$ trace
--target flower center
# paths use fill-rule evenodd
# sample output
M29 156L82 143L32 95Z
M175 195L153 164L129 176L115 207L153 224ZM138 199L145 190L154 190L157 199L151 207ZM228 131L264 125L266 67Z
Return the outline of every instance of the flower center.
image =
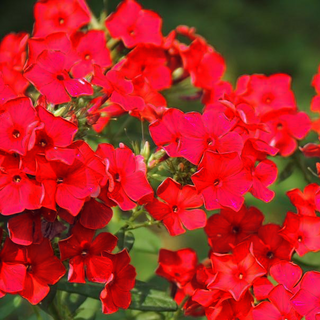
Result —
M91 58L90 54L86 54L85 56L85 60L90 60Z
M299 241L297 242L302 242L302 237L300 235L297 240Z
M220 181L221 180L218 179L214 180L213 184L214 186L218 186L220 182Z
M268 251L266 255L268 259L273 259L274 257L274 253L271 251L269 251L269 253Z
M39 142L40 147L42 147L43 148L47 146L47 141L45 139L41 139Z
M238 276L239 279L242 280L244 276L243 275L241 272Z
M59 184L63 183L63 178L57 178L57 184Z
M172 208L173 212L175 212L175 214L178 210L178 208L175 204Z
M30 265L29 263L26 267L27 272L32 272L33 270L31 263Z
M57 80L62 81L65 79L63 75L60 74L56 76Z
M234 226L232 229L232 233L237 234L240 232L240 228L238 226Z
M120 182L121 178L120 180L120 176L119 173L116 173L114 176L114 180L118 182Z
M13 180L15 183L19 183L21 181L21 177L19 175L15 175L13 178Z
M19 138L21 134L20 133L18 130L14 130L12 133L12 135L15 139Z
M65 21L63 18L59 18L59 24L62 25L66 22Z

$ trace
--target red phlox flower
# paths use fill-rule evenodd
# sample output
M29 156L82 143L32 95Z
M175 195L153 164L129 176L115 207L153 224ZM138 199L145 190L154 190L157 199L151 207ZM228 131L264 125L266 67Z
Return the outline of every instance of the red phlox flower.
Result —
M252 236L246 241L253 242L253 252L255 256L258 260L265 268L268 272L272 265L280 260L290 260L293 252L293 248L291 244L280 236L279 234L281 227L275 224L268 224L260 227L257 235Z
M188 230L192 230L206 226L206 215L204 211L200 209L194 209L201 207L203 203L201 197L197 192L195 186L187 185L183 187L177 182L170 178L165 179L157 189L157 194L160 199L164 200L164 202L160 202L159 200L155 199L147 204L145 207L150 214L157 220L162 220L169 232L173 236L181 234L185 232L184 225Z
M34 145L35 141L35 130L39 124L39 120L37 116L37 112L33 106L30 98L16 98L5 103L2 107L5 112L0 113L0 150L12 153L14 152L24 156Z
M17 96L11 87L7 84L6 84L3 76L1 72L0 75L0 113L3 112L4 108L1 106L9 100L17 97Z
M25 68L37 62L37 58L43 51L48 50L55 51L59 51L65 54L66 65L72 65L81 59L77 54L77 53L72 43L68 34L64 32L56 32L51 34L50 34L43 38L34 37L29 39L28 44L28 59L27 64Z
M274 147L278 148L280 155L284 156L289 156L296 150L297 146L297 139L300 140L304 138L307 135L311 128L311 122L309 117L306 113L302 112L298 112L296 113L288 113L277 115L279 114L274 113L273 117L266 123L268 127L269 132L261 131L259 137L261 139L265 141ZM296 124L299 123L299 126Z
M37 176L36 175L37 180L42 182L45 188L45 197L42 204L44 207L55 210L56 208L56 204L65 209L74 216L77 216L86 200L86 198L96 193L99 186L94 173L86 166L81 161L77 159L70 165L56 161L47 162L44 158L38 158L38 164L39 168Z
M209 89L205 90L204 91L202 99L202 103L207 106L218 102L223 99L227 96L229 96L233 93L233 89L232 84L226 81L218 81L214 86Z
M121 72L116 70L109 70L105 76L102 72L102 70L99 66L95 65L94 68L94 76L92 80L92 84L102 87L104 92L109 96L109 102L115 103L119 105L126 111L130 111L135 109L142 110L145 105L143 98L134 94L134 88L133 84L131 80L127 80Z
M303 147L299 147L300 151L302 151L305 157L320 157L320 145L312 143L308 143Z
M24 248L25 255L24 262L27 270L23 290L19 294L30 302L31 304L36 305L48 294L50 290L49 285L52 285L59 281L65 273L65 268L59 259L55 256L49 240L44 238L40 244L33 244Z
M295 287L300 280L302 276L303 273L301 268L297 265L291 262L287 261L279 261L271 266L270 270L270 274L273 278L275 280L280 284L284 286L285 289L293 293L297 290L297 287Z
M27 54L26 47L29 35L26 33L21 33L15 34L11 33L3 38L0 44L0 71L2 75L4 82L13 90L16 95L23 95L25 91L29 84L27 80L23 77L22 72L26 59Z
M188 46L180 46L180 52L184 69L190 73L192 83L197 87L205 89L211 89L214 85L220 81L220 79L224 73L226 68L225 62L222 56L218 53L210 46L206 42L203 38L198 37Z
M241 209L237 212L230 209L221 209L220 214L214 214L208 219L207 224L204 229L208 237L208 241L213 252L222 253L227 253L234 247L251 235L257 233L264 219L264 217L261 211L254 207L247 208L244 204Z
M184 113L180 110L172 108L170 108L163 114L162 118L155 121L150 124L149 129L150 134L153 140L157 146L162 147L167 153L171 157L176 157L180 156L179 150L181 141L182 133L181 135L182 130Z
M48 161L59 161L71 165L75 159L77 153L75 149L67 148L72 142L78 129L77 126L61 117L57 117L42 107L37 107L37 112L39 119L43 125L43 127L36 131L36 135L34 147L32 148L22 160L22 164L28 171L28 173L34 174L37 170L36 155L44 155Z
M88 229L83 227L78 223L72 230L72 235L66 239L59 241L59 246L61 258L63 260L69 259L69 265L68 282L85 283L85 275L89 281L103 283L109 280L112 270L112 261L107 257L102 256L102 252L112 252L117 243L117 238L112 234L105 232L99 233L93 241L96 230Z
M269 294L274 287L274 286L270 280L269 281L268 277L264 276L264 277L257 278L253 283L253 293L254 297L258 300L263 300L267 299Z
M232 254L224 254L212 253L211 258L213 269L216 273L216 276L207 288L212 289L218 289L229 292L236 301L240 300L251 286L254 280L266 274L265 268L261 265L253 254L252 249L252 245L249 247L248 243L242 243L235 247Z
M67 102L71 100L70 96L75 97L83 95L93 95L93 90L90 84L84 79L71 78L69 74L70 69L72 66L66 54L60 51L44 50L38 57L35 63L29 66L25 71L24 76L46 97L47 101L55 104L59 104Z
M20 162L19 158L11 155L5 155L0 163L1 167L0 174L0 212L4 215L10 215L22 212L26 209L33 210L41 207L44 196L44 188L42 184L36 181L34 176L29 177L27 174L20 169Z
M240 96L254 106L260 116L264 116L270 112L278 111L284 109L288 109L293 111L297 109L295 98L291 88L291 77L285 74L274 74L268 77L264 75L246 75L239 77L237 85L236 94Z
M291 298L292 303L294 307L301 316L305 316L306 320L313 320L318 319L316 315L320 313L320 272L310 271L305 273L300 283L300 288L298 292Z
M299 256L302 256L309 252L316 252L320 250L320 217L314 216L306 216L298 215L292 212L288 212L282 228L279 234L285 239L292 245Z
M23 251L21 247L15 244L7 237L0 253L0 297L3 297L5 293L15 293L23 289L26 276L26 268L22 261L23 261ZM0 229L1 236L2 238L2 229Z
M112 65L111 57L110 56L110 52L106 45L105 33L100 30L91 30L86 33L79 32L75 34L72 38L72 42L75 49L80 58L80 61L76 62L73 66L71 70L72 75L76 78L81 78L93 72L93 65L96 64L104 69Z
M153 195L153 191L146 177L146 166L142 156L135 156L129 148L123 145L116 149L112 145L104 143L105 144L100 144L96 152L99 157L104 160L106 167L106 174L108 178L106 186L102 189L99 197L108 204L111 201L119 206L123 210L131 210L136 206L136 202L147 196Z
M195 274L197 270L198 260L196 252L193 250L188 248L176 251L172 251L165 249L160 249L158 263L159 261L159 265L156 271L156 274L167 279L167 280L172 282L176 284L180 288L184 286L191 281Z
M138 76L143 75L149 82L152 89L158 90L162 90L171 87L171 71L167 65L168 59L165 52L162 48L149 45L148 46L140 45L131 51L121 63L120 69L123 74L129 79L133 79Z
M126 309L130 306L131 300L131 295L130 290L134 287L135 283L136 273L135 269L130 263L130 257L126 249L114 255L106 253L104 255L112 260L113 266L112 274L106 284L100 295L100 299L102 303L102 309L103 313L108 314L114 313L120 309L118 308Z
M148 81L142 76L136 76L132 81L134 88L134 93L143 99L145 103L145 107L141 110L140 109L136 109L129 111L130 115L139 118L141 121L146 120L149 122L153 122L158 119L161 118L164 113L167 109L166 107L167 105L166 99L157 91L151 87Z
M316 216L315 211L320 211L320 185L313 183L306 186L303 192L296 188L291 190L286 193L289 198L291 202L297 209L298 214L302 215L311 216Z
M269 301L264 301L257 305L253 310L253 320L266 320L270 319L279 320L285 319L296 320L300 320L302 317L298 314L293 305L291 301L292 294L288 291L281 285L278 285L270 292L268 297Z
M84 1L80 0L39 0L34 7L34 13L35 23L33 33L34 37L43 37L55 32L65 32L69 34L73 33L90 22L91 17L88 9Z
M235 125L235 121L229 121L223 113L219 113L211 110L209 111L205 111L202 115L195 112L186 113L184 116L184 122L182 128L182 136L179 150L181 155L194 164L198 164L203 154L206 150L210 150L220 154L236 152L240 155L243 147L243 140L239 134L231 131Z
M231 298L223 300L219 305L213 308L206 308L206 315L208 320L220 320L235 319L248 320L252 320L251 314L253 299L252 295L248 292L238 301Z
M275 195L274 191L268 189L268 187L276 181L278 173L278 170L276 164L270 160L264 160L259 163L255 166L251 166L250 170L252 175L252 187L250 191L253 196L265 202L269 202L273 199Z
M234 153L220 155L210 151L206 151L196 173L191 178L197 189L202 195L206 209L213 210L223 207L228 207L238 212L244 203L243 195L249 190L252 184L252 180L250 175L247 171L243 169L243 164L238 154Z
M153 44L159 46L162 42L162 35L161 30L162 24L162 20L158 14L150 10L144 10L135 0L123 0L117 8L117 10L107 17L105 24L112 37L112 38L121 39L126 47L131 48L139 44Z

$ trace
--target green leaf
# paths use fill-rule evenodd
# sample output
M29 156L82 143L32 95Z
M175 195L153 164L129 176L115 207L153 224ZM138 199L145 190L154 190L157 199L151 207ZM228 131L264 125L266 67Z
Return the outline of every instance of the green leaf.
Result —
M136 281L136 286L131 292L132 301L129 308L134 310L149 311L173 311L177 310L177 304L166 292L156 289L151 285L140 281ZM79 284L69 283L67 280L63 279L59 281L57 288L60 290L65 291L71 293L77 293L89 297L96 299L99 299L101 290L103 289L103 285L99 284L89 283L83 284Z
M166 292L158 290L154 288L148 284L140 281L136 281L136 287L131 291L132 295L132 301L129 309L137 310L146 311L176 311L178 307L176 303Z
M129 253L134 244L135 240L134 234L130 231L125 231L122 229L121 229L116 233L116 237L118 238L118 247L120 250L127 249Z
M295 169L296 165L294 161L290 161L285 167L279 175L277 182L278 183L280 183L290 177L293 173Z

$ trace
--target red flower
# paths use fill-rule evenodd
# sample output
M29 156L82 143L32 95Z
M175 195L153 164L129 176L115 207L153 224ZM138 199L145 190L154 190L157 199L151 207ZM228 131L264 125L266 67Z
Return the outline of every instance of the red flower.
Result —
M226 68L225 62L222 56L218 53L210 46L207 44L203 38L198 37L187 47L181 45L180 52L183 63L184 69L190 73L192 83L197 87L210 90L213 86L219 82Z
M161 31L162 21L158 14L150 10L143 10L141 6L134 0L124 0L118 7L116 11L107 18L105 24L112 37L117 39L121 39L126 47L131 48L139 44L149 44L160 45L162 41L162 36Z
M254 75L250 76L246 75L239 78L237 85L237 94L254 106L258 113L258 114L262 116L270 112L277 111L283 109L296 110L296 104L294 95L290 88L291 84L291 77L285 74L274 74L268 77L264 75Z
M44 187L32 177L28 177L19 167L19 158L9 155L3 157L2 161L0 161L1 165L0 178L0 212L4 215L10 215L22 212L26 209L32 210L40 208L44 197Z
M153 140L157 146L162 147L167 153L171 157L176 157L180 156L179 149L182 135L181 131L183 123L183 119L184 113L178 109L170 108L163 115L161 119L157 120L150 124L149 128L150 134Z
M59 246L61 258L63 260L69 259L69 269L68 278L69 282L85 283L85 274L89 281L103 283L109 280L112 270L112 261L107 257L102 256L102 253L107 252L112 252L117 243L117 238L111 234L106 232L99 233L93 241L93 238L96 230L87 229L78 224L72 229L72 235L66 239L59 241Z
M168 280L175 283L180 288L184 286L191 281L195 274L197 269L196 268L198 264L198 260L196 252L189 248L187 249L183 249L176 251L172 251L165 249L160 249L158 263L159 261L159 265L156 271L156 274L167 279Z
M289 242L294 248L299 256L302 256L311 251L315 252L320 250L320 217L314 216L302 216L295 214L291 212L288 212L285 220L283 228L280 232L280 235Z
M168 61L164 50L160 47L139 45L131 51L121 63L121 71L127 78L132 79L140 75L141 75L147 79L153 89L158 90L162 90L171 87L171 71L167 65Z
M24 263L27 269L25 281L23 290L19 294L26 299L33 305L38 304L50 291L49 285L52 285L59 281L65 273L65 268L59 259L55 256L49 240L45 239L39 244L33 244L27 247L24 247L25 255Z
M260 227L259 231L257 236L253 236L246 241L253 242L253 252L255 256L262 265L268 270L269 270L272 265L280 260L290 260L293 252L293 248L291 244L287 241L282 238L279 233L280 229L280 226L275 224L268 224Z
M263 276L266 272L265 268L261 265L252 253L252 247L248 248L248 243L243 243L235 247L231 255L227 254L225 255L214 253L211 256L213 269L217 274L208 287L210 289L219 289L225 291L230 292L233 298L238 301L240 300L256 278Z
M235 121L230 121L224 114L210 110L204 112L202 115L195 112L186 113L184 116L185 121L182 130L182 135L180 149L179 147L180 154L194 164L198 164L203 154L207 150L211 150L220 154L236 152L240 155L243 148L243 140L239 134L235 132L230 132L236 124Z
M6 293L15 293L22 290L24 286L26 275L26 268L22 261L23 259L23 252L21 247L15 244L7 237L0 253L0 298ZM2 238L2 228L0 232Z
M315 315L320 313L320 272L311 271L305 273L300 283L300 288L298 292L293 296L291 300L295 309L296 309L301 316L305 316L307 320L312 320L317 319Z
M47 208L55 210L56 203L61 207L69 211L75 217L80 211L87 198L95 193L98 187L95 175L91 170L84 165L84 163L77 159L70 166L58 161L48 162L40 157L38 162L39 166L37 177L36 175L37 180L42 182L45 188L45 197L42 205Z
M80 61L76 62L73 66L71 70L72 75L76 78L81 78L93 72L93 65L95 64L99 65L103 69L112 65L112 63L109 50L106 46L105 33L99 30L91 30L86 33L79 32L75 34L72 40L75 50L80 57Z
M286 193L293 205L297 208L298 214L302 215L311 216L316 216L315 211L320 211L320 186L314 183L311 184L306 186L303 192L302 192L298 189L293 189L289 191Z
M31 100L28 98L16 98L18 99L11 100L5 103L2 107L5 111L0 114L0 149L11 153L15 152L22 155L25 155L27 151L31 149L35 142L35 130L39 122L36 111L33 106Z
M300 320L302 317L295 310L291 301L292 294L285 289L282 285L279 285L273 289L269 294L268 298L271 302L264 301L256 306L253 310L253 319L266 320L270 319L279 320L285 319L296 320Z
M223 253L227 253L235 246L251 235L257 233L263 221L264 217L260 210L254 207L246 208L244 205L237 213L230 209L222 209L219 214L214 214L208 219L205 231L208 237L209 244L214 252Z
M102 190L99 197L107 203L111 201L116 203L123 210L131 210L136 206L136 202L142 199L142 198L153 194L153 190L150 185L146 177L146 167L142 156L135 156L129 148L123 145L119 148L115 149L111 144L100 144L97 151L97 155L105 161L107 174L109 179L106 186Z
M162 220L169 232L173 236L181 234L185 232L183 225L189 230L193 230L197 228L201 228L205 226L206 222L206 215L204 211L200 209L193 209L202 206L203 202L201 198L198 194L194 186L187 185L183 187L171 178L167 178L157 189L157 196L166 202L161 202L158 200L154 199L154 201L149 203L145 206L149 213L157 220Z
M90 84L85 79L72 79L68 73L72 65L65 53L59 51L45 50L38 57L36 62L27 68L24 74L27 79L46 97L47 101L55 104L59 104L67 102L71 100L70 96L75 97L83 95L93 95L93 90Z
M116 70L109 70L105 76L103 73L101 68L96 65L94 67L94 76L92 80L92 84L102 87L104 92L106 93L108 97L110 102L115 103L121 106L125 111L138 110L142 110L145 106L144 100L139 96L135 95L134 91L134 87L132 81L126 79L124 75L120 72Z
M135 283L136 272L134 267L130 263L130 257L127 251L124 250L114 255L106 253L104 255L112 260L113 266L112 274L111 275L100 295L100 299L102 303L102 309L103 313L108 314L114 313L120 309L118 308L126 309L130 306L131 300L131 295L130 290L134 287Z
M76 31L83 26L89 23L91 18L87 8L84 1L76 0L40 0L35 4L34 11L35 22L33 34L37 37L43 37L49 34L56 32L67 32L69 35Z
M238 212L243 204L244 200L243 196L250 188L252 184L251 177L246 170L243 169L243 165L239 156L235 153L226 154L222 155L216 154L208 150L204 155L202 161L200 162L199 169L191 178L197 189L202 195L206 209L213 210L223 207L228 207Z

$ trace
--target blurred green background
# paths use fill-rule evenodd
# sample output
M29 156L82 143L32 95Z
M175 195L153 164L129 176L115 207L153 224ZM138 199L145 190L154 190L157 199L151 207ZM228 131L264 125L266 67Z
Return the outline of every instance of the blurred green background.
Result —
M288 73L293 79L293 86L300 109L308 112L314 91L310 84L320 62L320 0L314 0L187 0L140 0L144 7L158 12L163 17L163 31L165 35L178 25L182 24L196 27L198 33L202 35L225 57L227 64L226 79L234 83L239 75L258 73L268 74L280 72ZM139 280L149 280L157 265L157 253L160 246L175 249L189 246L197 250L200 260L207 256L208 248L203 230L190 232L182 236L170 238L164 230L135 230L137 241L132 252L133 262L137 268ZM32 10L35 0L0 0L0 37L10 32L32 31L33 17ZM248 203L257 205L265 214L267 222L282 223L286 212L294 209L284 194L290 189L296 187L303 188L306 184L300 171L295 167L291 176L284 181L273 186L277 195L272 203L265 204L248 196ZM34 309L26 306L19 297L8 296L0 301L0 319L28 319L32 320L47 319L44 313L37 314ZM100 303L92 300L84 307L86 315L80 314L78 318L113 319L128 319L124 313L120 313L115 317L102 316L100 312ZM104 7L103 0L88 0L88 4L97 16ZM127 131L129 136L136 137L142 136L136 121ZM310 253L304 260L320 266L320 257ZM289 159L277 159L280 172L287 167ZM109 0L107 6L109 11L115 8L119 1ZM110 227L110 231L117 231L119 225L116 220ZM306 166L315 167L315 160L308 160ZM316 141L316 135L312 134L308 141ZM162 240L159 244L158 234ZM114 125L113 132L118 130ZM23 307L24 314L20 313Z

